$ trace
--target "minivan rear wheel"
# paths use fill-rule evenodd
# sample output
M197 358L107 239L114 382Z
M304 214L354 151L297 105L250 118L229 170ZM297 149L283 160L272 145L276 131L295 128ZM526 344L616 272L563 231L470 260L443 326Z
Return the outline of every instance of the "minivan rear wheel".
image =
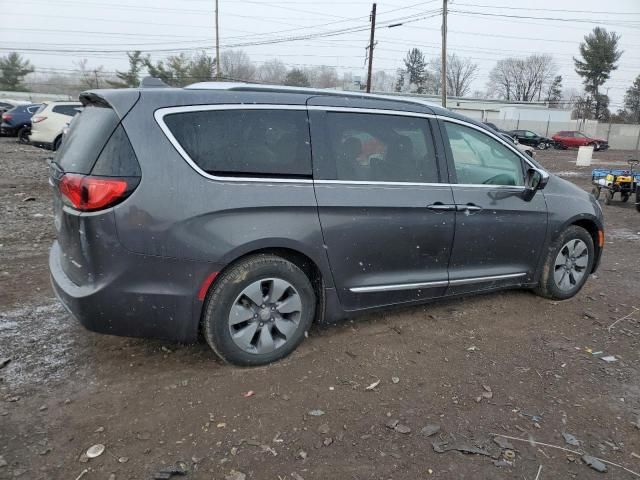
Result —
M243 259L226 270L217 279L207 298L203 318L203 333L210 347L226 362L246 366L266 364L287 356L301 343L312 323L315 314L316 298L312 284L304 272L294 264L279 256L268 254L258 254Z
M584 228L573 225L568 228L553 242L548 251L539 285L536 289L536 293L545 297L560 300L571 298L583 287L592 269L594 260L594 246L592 237Z

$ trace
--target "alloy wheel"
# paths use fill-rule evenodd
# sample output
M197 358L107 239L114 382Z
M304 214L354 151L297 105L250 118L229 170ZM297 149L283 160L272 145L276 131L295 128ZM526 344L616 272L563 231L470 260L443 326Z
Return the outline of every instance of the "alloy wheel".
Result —
M581 239L572 239L563 246L558 253L554 265L554 281L556 285L560 290L567 291L574 289L581 281L587 273L586 270L589 263L589 253L587 245Z
M255 354L268 354L281 347L291 339L298 328L302 312L302 301L298 292L288 281L277 278L269 278L256 281L247 286L234 301L228 316L228 325L232 340L236 345L245 352Z

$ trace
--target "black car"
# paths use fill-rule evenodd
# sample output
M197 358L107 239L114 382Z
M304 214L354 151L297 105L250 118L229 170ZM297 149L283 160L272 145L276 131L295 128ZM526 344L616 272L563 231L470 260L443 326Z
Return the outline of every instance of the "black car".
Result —
M18 136L21 142L27 142L31 124L31 118L41 105L39 104L28 104L26 105L19 105L3 113L1 117L2 121L0 125L0 134L4 136Z
M575 185L552 174L480 122L424 102L326 90L210 82L175 88L96 90L81 94L84 110L77 116L50 166L56 240L50 251L49 265L54 289L64 305L89 329L109 334L156 337L193 343L201 335L221 358L240 365L264 364L288 355L303 341L313 323L330 322L377 309L512 288L526 288L552 300L574 297L597 267L604 243L602 210L594 197Z
M533 147L542 150L549 148L553 146L555 142L551 139L541 136L536 133L529 130L513 130L507 133L515 139L517 139L519 143Z

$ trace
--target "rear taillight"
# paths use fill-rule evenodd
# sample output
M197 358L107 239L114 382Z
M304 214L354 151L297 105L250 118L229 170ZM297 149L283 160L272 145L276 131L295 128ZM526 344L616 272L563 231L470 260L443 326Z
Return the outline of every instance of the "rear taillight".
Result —
M4 113L3 115L2 113L2 120L6 121L10 121L13 118L11 114Z
M67 173L62 176L59 185L59 189L63 197L63 201L69 206L81 211L94 211L108 208L115 205L126 198L135 188L139 182L139 178L119 178L88 176L77 174L71 174Z
M45 116L33 116L31 120L32 123L38 123L47 119L47 117Z

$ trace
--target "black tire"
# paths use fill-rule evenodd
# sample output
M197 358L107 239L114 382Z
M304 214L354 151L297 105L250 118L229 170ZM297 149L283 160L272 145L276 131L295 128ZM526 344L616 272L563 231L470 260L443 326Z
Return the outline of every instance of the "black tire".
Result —
M289 355L304 339L314 319L316 307L316 296L311 282L304 272L294 264L279 256L268 254L259 254L244 258L231 266L217 278L207 297L203 317L203 331L206 341L218 356L226 362L241 366L256 366L270 363ZM238 346L233 339L230 331L229 316L234 303L247 287L255 282L272 278L285 280L296 290L302 305L298 324L285 343L269 353L264 354L247 352Z
M18 143L23 144L28 144L29 140L30 128L26 127L22 127L19 131L17 137Z
M607 190L606 194L605 192L604 202L607 206L608 205L613 201L614 193L612 190Z
M596 200L598 200L600 196L601 190L601 188L599 187L593 187L591 191L591 193Z
M623 203L628 201L630 197L630 194L628 193L621 193L621 200Z
M56 138L53 143L52 148L53 151L57 151L60 147L62 139L62 137L60 136Z
M594 257L594 246L592 237L586 230L578 226L572 225L565 230L551 245L548 250L539 284L534 291L539 295L548 298L558 300L564 300L573 297L582 287L587 280L593 267ZM587 264L585 268L585 273L580 280L569 290L563 290L558 287L554 278L556 259L561 250L565 245L574 240L580 240L586 245L588 255Z
M546 143L542 141L537 144L536 148L540 150L545 150L547 148L547 144Z

